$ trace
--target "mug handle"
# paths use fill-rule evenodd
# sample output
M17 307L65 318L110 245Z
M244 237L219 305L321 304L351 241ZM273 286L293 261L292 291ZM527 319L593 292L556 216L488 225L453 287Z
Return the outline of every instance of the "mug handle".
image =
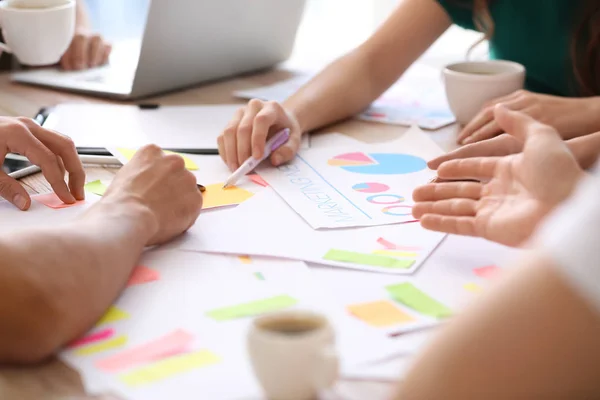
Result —
M322 350L317 356L321 360L318 364L320 367L315 370L314 381L317 390L322 390L330 388L338 378L339 372L339 356L333 347L329 347Z

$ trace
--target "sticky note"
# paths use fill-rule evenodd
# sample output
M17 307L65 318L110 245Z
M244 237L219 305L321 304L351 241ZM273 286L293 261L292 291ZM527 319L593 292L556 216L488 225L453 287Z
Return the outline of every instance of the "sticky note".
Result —
M225 321L233 319L248 317L258 315L291 307L297 303L297 300L287 295L278 296L254 301L238 305L217 309L206 313L207 316L217 321Z
M84 188L87 191L95 194L99 196L103 196L105 193L108 187L101 182L100 180L95 180L97 181L90 182L85 185Z
M32 199L50 208L55 209L60 209L67 208L84 204L85 202L84 200L78 201L72 204L67 204L62 201L55 193L49 193L47 194L32 196Z
M176 154L180 156L184 159L186 169L191 170L197 170L199 169L195 162L183 154L170 151L166 150L163 150L164 153L169 154ZM128 161L131 160L137 151L137 149L121 148L116 148Z
M75 352L77 355L82 356L92 355L97 353L106 351L118 348L126 345L127 341L127 336L122 335L115 338L100 342L76 349Z
M220 359L218 356L207 350L203 350L192 353L173 357L137 369L119 376L120 381L131 387L137 387L163 380L173 376L179 374L218 363Z
M465 283L463 286L464 289L469 292L474 293L480 293L484 290L482 288L475 283Z
M490 265L492 266L488 266L477 268L476 267L473 271L477 276L488 279L492 279L496 278L500 275L501 271L501 269L494 265Z
M264 281L265 279L264 275L260 272L255 272L254 275L258 280L260 280Z
M401 310L392 303L388 301L376 301L367 303L350 305L347 308L350 313L372 326L377 327L385 327L397 325L415 321L415 319Z
M405 251L395 250L377 250L372 252L374 253L373 254L381 255L385 256L401 258L414 258L418 257L418 253Z
M252 262L252 261L251 257L244 255L246 256L239 256L238 259L244 264L251 264Z
M160 274L159 272L144 266L137 266L133 271L127 283L128 288L130 286L142 284L151 282L156 281L160 279Z
M164 149L164 153L169 154L176 154L180 156L184 159L185 164L185 168L189 170L198 170L199 168L195 162L188 157L183 154L170 151Z
M91 333L85 336L70 343L67 347L73 348L87 345L108 339L114 336L115 332L114 329L109 328L109 329L102 330L97 332Z
M413 285L412 283L406 282L400 284L392 285L385 287L393 299L414 310L424 315L427 315L436 318L444 318L452 315L452 310L431 297Z
M125 312L114 306L111 306L107 311L103 317L98 321L97 326L118 321L129 318L129 314Z
M381 267L407 269L414 265L415 261L413 260L401 260L396 258L385 256L334 249L330 249L322 259L333 261L343 262L362 265Z
M207 209L226 206L237 205L253 196L253 193L241 188L235 187L230 187L226 189L223 189L223 183L207 185L206 190L203 194L203 209Z
M264 187L268 187L269 186L267 182L259 175L255 174L251 174L253 175L248 175L249 179L253 182L259 185Z
M183 353L189 350L189 347L195 338L189 333L182 330L177 330L152 341L134 347L112 356L98 361L95 364L97 368L107 372L115 372L130 368L142 364L146 364L157 361Z

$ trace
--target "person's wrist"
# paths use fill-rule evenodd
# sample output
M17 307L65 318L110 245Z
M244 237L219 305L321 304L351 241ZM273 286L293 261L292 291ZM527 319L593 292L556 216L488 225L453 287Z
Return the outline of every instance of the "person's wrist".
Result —
M132 197L116 196L109 195L104 197L90 209L84 216L84 218L96 219L97 218L101 220L114 219L120 221L120 223L128 223L135 231L136 236L142 239L144 245L150 241L152 237L154 237L158 231L159 225L153 212L142 202Z

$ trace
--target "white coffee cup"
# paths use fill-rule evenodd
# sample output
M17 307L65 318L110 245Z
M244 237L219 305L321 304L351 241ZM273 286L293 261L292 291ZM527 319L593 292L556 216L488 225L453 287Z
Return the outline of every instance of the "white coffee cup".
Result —
M0 42L0 50L14 54L21 63L32 66L39 66L57 64L68 48L73 38L75 30L75 21L76 9L75 0L9 0L0 2L0 24L6 44Z
M444 67L443 76L448 102L453 113L460 124L464 125L471 121L488 101L507 95L523 88L525 79L525 67L519 63L501 60L493 60L489 61L479 61L454 63Z
M320 391L330 388L337 380L339 369L339 362L335 347L335 337L333 329L327 319L322 315L308 311L292 310L259 317L253 323L248 335L248 350L254 372L267 397L272 400L307 400L316 398Z

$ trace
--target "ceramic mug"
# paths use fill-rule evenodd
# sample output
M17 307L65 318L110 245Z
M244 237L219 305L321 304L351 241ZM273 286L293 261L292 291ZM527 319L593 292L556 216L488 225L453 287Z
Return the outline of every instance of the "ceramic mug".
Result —
M248 349L253 370L267 397L272 400L307 400L316 398L319 392L331 387L337 379L339 368L338 356L335 350L335 336L332 326L323 315L308 311L292 310L258 317L253 323L248 334Z
M525 79L525 67L519 63L500 60L490 60L492 61L466 62L455 63L444 67L443 76L447 98L451 109L459 123L464 125L471 121L488 101L507 95L523 88Z

